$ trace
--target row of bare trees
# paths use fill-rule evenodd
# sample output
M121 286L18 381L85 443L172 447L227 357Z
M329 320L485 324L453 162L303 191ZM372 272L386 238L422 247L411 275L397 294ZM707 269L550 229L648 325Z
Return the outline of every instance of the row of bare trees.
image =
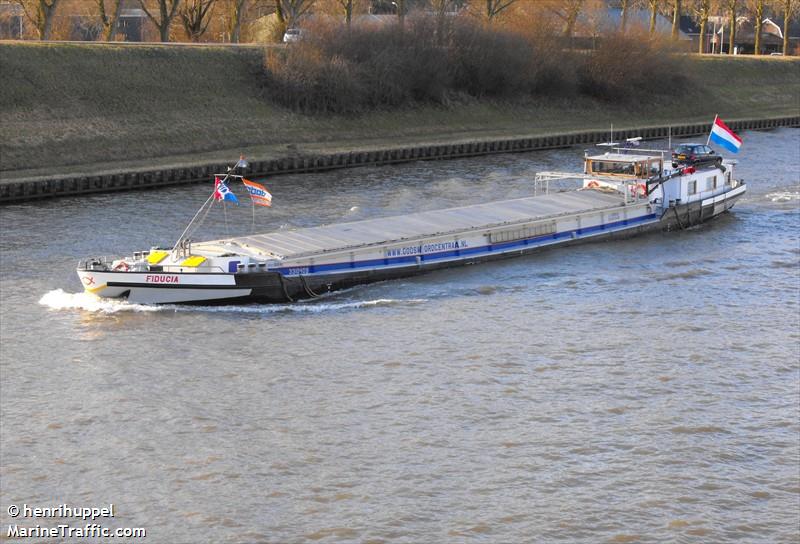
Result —
M59 10L76 12L95 18L100 31L98 36L105 41L112 40L124 5L131 5L140 8L157 31L161 41L169 41L175 24L179 23L189 40L198 42L208 29L213 11L224 12L230 42L237 43L241 40L242 25L247 9L263 8L274 12L280 25L285 27L309 12L315 0L133 0L133 3L122 0L13 0L20 6L27 20L31 23L37 38L44 40L52 40L54 23ZM358 0L346 0L352 5Z
M706 52L707 45L705 41L710 17L716 13L723 14L727 20L729 51L734 51L740 17L752 18L754 33L754 51L757 56L762 51L763 26L767 13L777 14L783 18L783 26L782 30L783 40L783 55L789 54L789 23L797 16L800 9L800 0L682 0L686 2L690 2L694 17L699 23L700 31L699 52ZM681 0L672 0L680 4Z
M620 31L625 32L629 22L630 14L635 10L645 8L649 11L648 30L650 35L656 34L659 14L668 18L671 22L671 36L674 41L679 38L681 17L690 15L700 26L698 52L705 52L707 47L706 40L708 23L711 16L715 14L725 15L728 22L729 51L733 52L738 22L745 14L753 19L755 38L755 53L759 55L762 45L762 26L767 12L779 15L783 18L783 54L789 54L789 22L795 18L800 10L800 0L618 0L620 11ZM552 3L551 9L564 20L564 36L571 35L576 21L581 10L586 8L592 0L562 0Z
M573 35L581 15L613 5L620 9L619 30L625 32L630 24L631 13L644 9L648 11L649 35L656 35L659 16L667 17L671 23L671 37L678 40L681 16L692 16L700 28L699 51L704 52L707 46L706 37L710 18L716 14L724 15L728 22L729 51L733 50L739 18L746 15L754 21L756 55L762 48L762 25L767 12L783 18L784 54L788 54L789 21L798 16L800 0L537 0L533 2L529 0L394 0L399 26L403 28L407 11L413 8L424 8L436 18L436 26L441 30L447 14L458 10L483 19L491 24L501 21L506 23L521 18L536 20L554 19L560 22L562 35L567 38ZM172 28L178 23L190 41L200 41L208 29L214 12L224 12L229 42L236 43L241 40L242 25L247 11L258 7L274 13L279 31L293 25L312 11L340 15L349 27L355 14L367 12L371 0L130 0L140 7L157 31L161 41L170 41ZM76 0L16 0L42 40L52 39L53 18L60 6ZM99 38L111 41L125 0L80 0L84 4L90 4L100 29Z

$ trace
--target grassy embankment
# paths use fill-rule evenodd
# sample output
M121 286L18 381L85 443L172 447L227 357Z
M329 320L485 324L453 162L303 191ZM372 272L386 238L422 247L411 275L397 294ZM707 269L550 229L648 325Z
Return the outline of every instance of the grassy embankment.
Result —
M800 115L800 58L726 58L686 56L684 63L685 74L697 84L680 100L663 98L637 106L617 106L583 97L504 102L472 101L449 107L430 106L369 113L356 116L303 116L271 104L262 87L262 52L255 49L48 45L10 43L0 45L0 68L4 81L0 91L0 180L188 164L232 159L241 152L250 157L267 158L285 156L290 143L300 152L332 151L388 147L396 145L549 134L605 128L612 122L619 128L710 121L717 112L724 120Z

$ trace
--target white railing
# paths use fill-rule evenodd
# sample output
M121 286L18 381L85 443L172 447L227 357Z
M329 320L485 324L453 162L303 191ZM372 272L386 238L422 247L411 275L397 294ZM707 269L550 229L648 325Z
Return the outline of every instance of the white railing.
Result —
M592 176L582 173L556 172L553 171L537 172L534 179L534 196L545 195L549 194L551 189L551 184L555 192L560 192L579 189L583 187L583 180L596 178L596 176Z
M217 271L220 273L229 273L221 267L216 265L212 266L192 267L171 264L169 265L164 265L162 271L166 273L170 272L173 273L179 273L184 271L184 269L202 269L203 272L210 271Z
M623 196L625 204L650 199L646 192L646 179L623 179L607 176L600 176L593 174L547 171L536 173L534 180L534 196L546 195L550 194L551 189L555 192L573 191L583 189L585 180L592 180L600 182L599 188L605 187L616 191Z
M101 265L110 268L114 260L118 260L118 257L100 256L95 256L97 257L86 258L79 260L78 268L83 269L91 269L92 263L97 263Z

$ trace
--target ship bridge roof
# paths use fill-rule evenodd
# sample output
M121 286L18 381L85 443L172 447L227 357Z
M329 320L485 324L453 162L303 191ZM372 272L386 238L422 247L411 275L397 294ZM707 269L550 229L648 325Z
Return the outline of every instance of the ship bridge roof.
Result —
M635 154L613 153L606 153L598 155L593 155L586 157L592 160L602 160L620 162L638 162L652 159L660 157L653 155Z

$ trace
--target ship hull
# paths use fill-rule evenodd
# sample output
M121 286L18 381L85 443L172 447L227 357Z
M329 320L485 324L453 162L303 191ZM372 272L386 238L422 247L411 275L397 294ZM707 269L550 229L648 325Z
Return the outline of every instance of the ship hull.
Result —
M604 225L590 229L578 229L554 233L538 237L470 249L469 253L460 251L444 252L437 256L418 257L399 264L378 263L374 265L356 266L322 272L297 273L296 268L291 271L274 270L259 272L219 274L209 273L174 273L77 270L86 291L104 297L125 298L132 302L147 304L203 304L284 303L314 298L330 292L360 285L412 276L432 271L527 255L544 249L587 242L629 237L652 231L684 229L709 220L729 210L745 191L740 191L644 214L621 225Z

